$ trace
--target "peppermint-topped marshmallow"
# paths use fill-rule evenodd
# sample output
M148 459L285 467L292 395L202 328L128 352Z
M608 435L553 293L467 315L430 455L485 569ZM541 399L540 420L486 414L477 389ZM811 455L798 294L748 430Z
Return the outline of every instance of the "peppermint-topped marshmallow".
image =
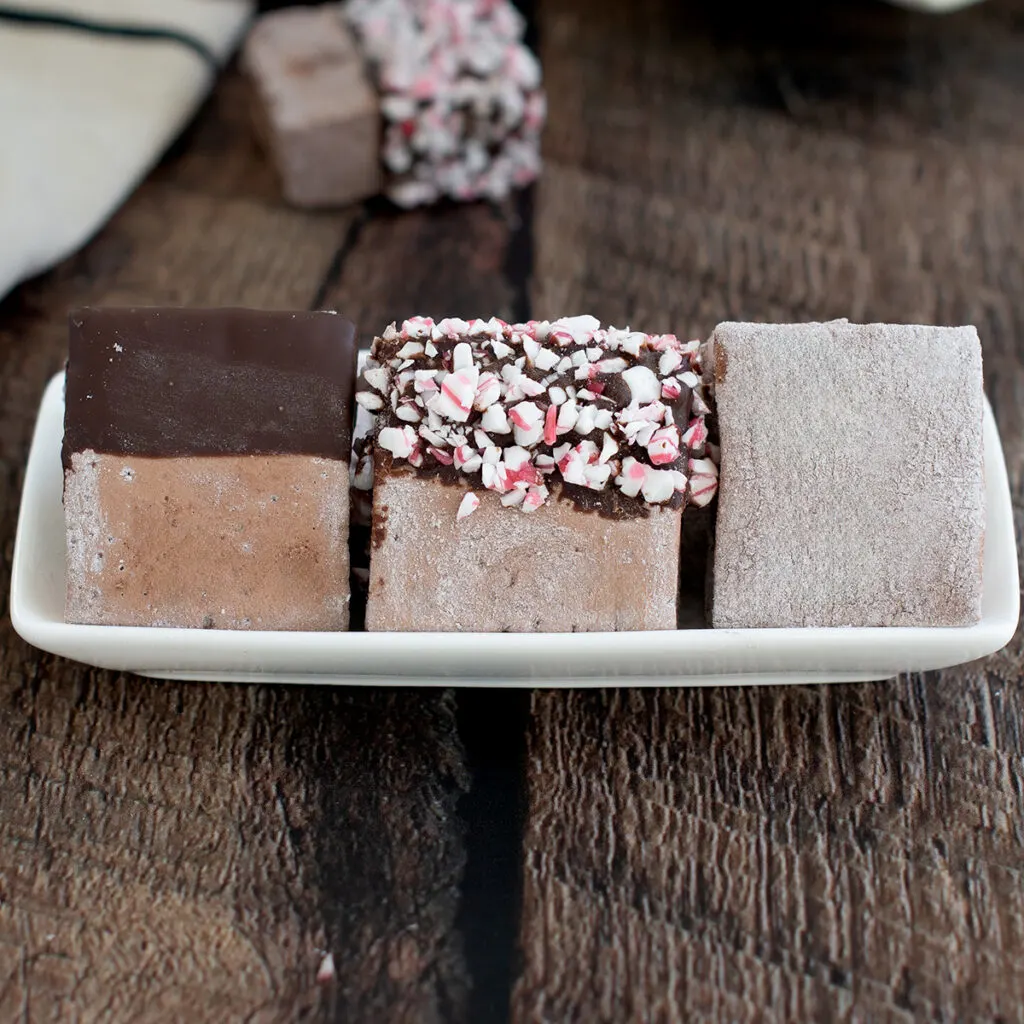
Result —
M384 121L383 161L392 178L386 192L399 206L410 207L432 202L443 196L459 200L505 197L513 187L529 184L540 170L540 136L546 114L539 62L522 42L525 22L509 0L348 0L341 9L360 40L378 84Z
M717 489L717 467L706 455L705 399L701 377L699 342L608 327L588 315L514 325L495 318L480 320L414 318L388 327L374 342L355 401L376 416L375 443L379 455L391 466L403 464L477 490L488 489L500 493L502 504L530 513L541 507L556 488L581 506L618 516L643 515L651 506L707 505ZM475 495L462 503L459 518L469 515L480 504Z

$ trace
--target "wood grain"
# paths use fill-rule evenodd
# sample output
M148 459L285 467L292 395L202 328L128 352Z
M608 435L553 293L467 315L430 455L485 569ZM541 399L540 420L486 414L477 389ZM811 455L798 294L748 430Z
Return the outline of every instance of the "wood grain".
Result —
M981 668L870 685L814 688L536 694L529 752L530 798L522 940L526 965L514 997L514 1020L655 1020L932 1019L1018 1018L1024 976L1020 964L1024 927L1021 747L1015 724L1024 709L1019 686Z
M446 207L400 215L381 204L317 215L285 209L247 125L245 83L229 71L195 123L107 228L76 257L0 302L0 1019L489 1021L581 1020L1022 1019L1024 949L1024 654L1020 638L985 663L877 684L823 688L533 694L528 724L519 701L485 693L459 704L450 693L159 683L89 669L31 650L12 633L6 601L18 498L37 400L64 357L66 309L94 302L333 306L358 319L364 337L411 313L523 317L529 234L515 229L529 205ZM1024 272L1017 235L1024 211L1024 1L993 0L950 18L930 19L855 0L824 5L802 0L753 12L738 4L548 0L537 5L552 109L545 175L535 194L532 312L542 317L586 310L618 323L704 335L719 318L868 318L978 323L985 345L986 385L1003 433L1019 530L1024 527ZM519 957L507 957L502 934L512 913L523 727L528 733ZM325 952L335 956L335 981L315 982ZM510 1002L503 984L517 970Z
M390 323L416 315L443 317L511 316L512 289L503 272L516 215L514 207L478 203L460 206L448 205L402 213L381 204L371 204L369 215L352 241L343 266L323 294L323 304L346 315L360 327L360 344L366 346Z
M1022 1019L1024 936L1024 751L1021 744L1024 651L1019 634L1005 651L978 664L875 684L820 688L534 694L529 742L521 972L511 1001L514 1021ZM1021 260L1015 227L1024 211L1020 70L1024 65L1024 7L996 0L949 19L927 19L864 4L786 5L744 20L734 5L554 1L541 7L540 28L552 107L547 137L548 164L537 194L535 315L584 309L617 323L702 337L721 319L856 319L978 324L985 350L986 384L1004 438L1018 527L1024 522Z
M65 357L67 309L80 304L214 304L304 308L319 294L361 211L309 215L282 207L244 122L244 93L237 75L229 72L194 127L107 227L77 257L20 289L0 305L0 990L0 1020L262 1021L309 1020L444 1021L464 1019L468 985L462 948L454 923L465 853L457 805L469 782L451 694L161 683L94 670L31 650L12 631L7 602L17 502L35 411L45 383ZM335 956L335 981L318 985L315 976L327 951ZM471 244L462 254L481 260Z

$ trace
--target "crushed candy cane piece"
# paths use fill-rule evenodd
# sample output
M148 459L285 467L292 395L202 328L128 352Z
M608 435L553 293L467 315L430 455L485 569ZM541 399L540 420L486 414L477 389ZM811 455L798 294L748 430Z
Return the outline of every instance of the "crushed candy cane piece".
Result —
M494 373L486 372L480 375L473 407L479 411L484 412L501 398L501 380Z
M412 341L408 341L396 354L395 358L403 360L410 359L416 356L424 354L424 345L418 342Z
M431 334L434 324L432 318L415 316L410 318L403 323L400 336L404 338L429 338Z
M322 959L316 974L316 982L322 985L327 984L335 979L335 963L333 953L328 952Z
M575 427L579 416L579 411L575 399L569 398L559 409L556 424L558 434L567 432Z
M669 501L675 492L678 478L680 474L670 470L647 469L641 491L645 500L656 505Z
M595 429L596 417L596 409L592 406L588 405L583 407L580 411L575 424L574 429L576 433L582 436L588 435Z
M378 411L383 408L384 401L381 395L366 391L356 394L356 402L362 407L368 411L373 412Z
M521 508L523 512L533 512L539 509L545 502L549 494L548 488L543 485L535 485L528 489L522 503Z
M599 464L595 465L589 465L585 467L584 472L586 480L586 485L590 488L596 490L602 490L605 486L612 472L612 467L607 464Z
M473 366L472 350L469 344L463 342L456 345L453 351L453 370L461 370ZM442 323L448 323L448 321L442 321Z
M475 399L479 372L473 364L446 376L441 385L435 408L441 415L458 422L467 422Z
M456 520L461 520L467 517L479 508L481 502L478 496L472 492L467 492L463 498L456 515Z
M599 459L601 463L607 463L612 457L618 453L619 447L612 437L606 432L603 437L603 441L602 450Z
M706 425L703 419L698 417L693 419L688 426L687 430L683 434L681 440L681 444L692 451L698 451L704 448L708 435Z
M661 387L657 377L652 370L645 366L637 364L623 371L621 375L630 389L632 405L643 405L654 401L660 397Z
M560 363L560 358L556 352L546 348L541 348L537 354L535 364L539 370L546 372L555 368Z
M391 453L393 457L407 459L417 445L416 432L409 426L401 428L384 427L380 432L377 439L380 446Z
M622 470L620 476L616 478L615 483L628 497L637 497L644 483L646 476L646 467L631 456L627 456L622 463Z
M664 352L659 361L659 374L663 377L669 376L682 364L684 357L677 349L671 349Z
M697 506L704 507L711 501L717 491L718 485L718 469L710 459L689 459L690 479L690 487L689 491L690 499Z
M369 367L364 370L363 377L367 384L376 391L383 394L386 390L388 385L388 375L386 370L382 367Z
M557 439L557 413L559 409L553 404L548 407L545 415L543 436L545 444L554 445Z
M539 408L535 403L528 401L522 401L509 411L509 417L513 424L513 430L517 445L530 446L536 443L544 433L544 416Z
M677 426L659 428L654 432L646 445L652 465L659 466L674 462L679 456L679 435Z
M483 430L498 434L505 434L510 433L512 429L509 424L507 412L503 406L499 405L492 405L487 408L481 420L481 426Z

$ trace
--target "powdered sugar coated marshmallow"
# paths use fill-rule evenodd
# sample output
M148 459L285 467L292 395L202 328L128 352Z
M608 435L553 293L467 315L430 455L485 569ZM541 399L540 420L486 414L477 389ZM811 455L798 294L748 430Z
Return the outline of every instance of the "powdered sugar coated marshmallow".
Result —
M975 329L875 324L857 325L841 322L796 325L720 323L710 342L722 454L711 618L715 627L866 626L965 626L980 620L984 517L982 349ZM691 471L694 489L704 467Z

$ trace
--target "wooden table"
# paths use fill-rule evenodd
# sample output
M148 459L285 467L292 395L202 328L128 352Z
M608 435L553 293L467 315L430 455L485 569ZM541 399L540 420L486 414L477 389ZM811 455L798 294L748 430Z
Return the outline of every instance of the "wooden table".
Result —
M87 668L32 650L12 632L6 601L18 499L35 411L46 380L62 365L67 308L84 303L172 303L341 308L367 332L411 313L550 317L583 310L617 323L704 336L719 319L868 319L977 324L985 346L987 388L1003 435L1018 523L1024 506L1024 2L997 0L940 20L862 2L791 2L756 13L733 2L545 0L534 14L552 104L543 182L515 203L399 214L378 203L319 216L286 209L248 131L238 72L227 73L196 123L85 251L0 303L0 1021L711 1021L1024 1019L1024 648L1019 634L1005 651L977 664L874 684L793 688L506 693L159 683ZM315 980L327 951L337 967L333 980Z

